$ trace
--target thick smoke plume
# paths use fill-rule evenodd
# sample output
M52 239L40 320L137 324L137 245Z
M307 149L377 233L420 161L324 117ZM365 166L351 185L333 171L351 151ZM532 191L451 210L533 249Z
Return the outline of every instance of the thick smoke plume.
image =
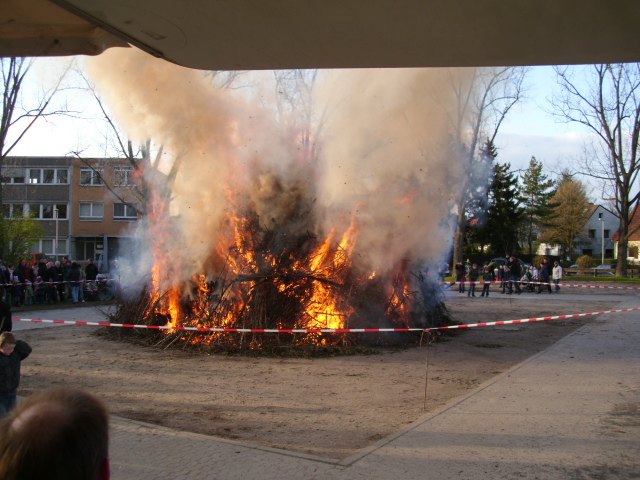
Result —
M275 112L245 90L219 89L202 72L182 68L131 49L111 51L88 61L88 70L118 123L132 140L143 141L149 137L162 144L172 160L182 162L171 194L171 212L178 215L166 226L168 237L164 246L174 267L170 281L185 280L202 271L221 234L220 226L225 216L243 202L251 206L266 227L292 234L310 231L322 237L335 228L340 235L354 221L360 231L355 251L357 265L364 270L385 273L407 257L428 266L438 264L448 254L452 235L450 217L463 175L453 147L455 135L451 112L455 110L447 73L439 69L324 71L315 91L315 109L322 122L311 130L320 132L313 140L318 150L313 159L302 158L295 134L278 122ZM153 260L144 255L152 250L145 243L149 238L148 231L139 233L144 245L138 256L143 260L131 282L140 280L136 275L148 273Z

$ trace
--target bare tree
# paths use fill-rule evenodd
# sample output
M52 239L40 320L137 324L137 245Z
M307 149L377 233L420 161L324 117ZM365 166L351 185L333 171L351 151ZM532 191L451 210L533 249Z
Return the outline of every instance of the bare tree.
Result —
M103 179L105 187L122 203L128 203L122 194L126 192L133 192L137 199L136 212L144 216L148 213L152 190L165 201L169 201L173 185L184 159L184 153L178 152L174 157L167 173L160 171L167 165L161 165L164 151L162 144L156 144L155 149L153 139L146 139L144 143L136 144L129 139L119 127L91 81L82 71L77 72L85 85L86 89L95 101L107 126L110 141L108 147L113 153L115 157L126 160L133 169L134 175L138 180L134 187L130 186L123 191L118 186ZM240 71L208 71L203 74L210 78L214 88L227 89L242 88L247 85L240 85L239 80L248 72ZM74 151L73 154L89 168L100 174L93 159L87 158L79 151Z
M9 58L0 58L0 68L2 75L2 109L0 121L0 178L2 173L5 159L20 142L38 119L51 117L57 115L70 115L74 113L65 108L55 108L52 103L54 96L60 91L62 82L70 67L70 63L51 88L43 92L39 97L25 98L24 93L25 81L34 64L35 59L27 58L13 57ZM2 182L0 180L0 206L3 200Z
M299 143L305 160L312 161L316 159L317 152L316 141L323 124L322 120L315 121L316 112L314 108L314 90L318 76L319 70L309 70L296 69L292 70L277 70L273 72L275 81L276 94L276 110L280 121L289 122L289 129Z
M60 108L54 108L52 100L61 88L62 81L70 67L70 63L51 88L45 91L39 97L33 96L28 98L24 93L25 82L34 63L34 59L15 57L0 58L0 70L2 74L2 109L0 121L0 206L2 206L4 198L3 183L3 172L6 158L20 142L38 119L62 114L67 115L73 114L64 106ZM17 227L16 220L5 221L4 216L0 216L0 252L4 253L11 237L11 231ZM17 222L28 226L28 220ZM19 234L23 234L25 230Z
M454 264L463 261L463 244L470 211L486 193L492 168L490 156L483 155L482 148L484 144L494 144L501 125L509 112L516 103L521 100L524 92L523 88L527 69L522 67L502 67L498 68L479 68L471 70L471 75L466 75L469 70L451 70L451 83L455 96L457 108L452 118L457 136L455 142L467 175L460 189L458 200L457 224L454 239L453 260Z
M142 144L135 145L120 129L92 83L82 72L78 72L88 91L95 101L108 128L110 143L109 147L113 152L115 158L123 159L132 167L134 177L139 180L131 187L126 188L125 192L133 192L137 200L137 206L132 206L138 214L146 215L149 206L150 192L149 181L153 182L155 190L168 200L171 192L171 185L177 176L181 163L181 155L175 158L168 173L164 174L159 171L163 153L162 145L154 149L152 140L148 139ZM125 199L122 191L115 182L109 183L108 179L103 179L105 187L121 202L130 204L130 200ZM85 157L81 151L73 151L73 155L89 168L100 174L93 159Z
M561 90L560 96L551 100L555 114L567 122L574 122L585 126L594 134L594 141L587 150L590 154L583 159L580 173L605 182L601 198L612 201L615 211L619 218L619 230L618 257L616 269L616 275L627 275L628 240L631 234L630 227L631 219L640 197L640 193L637 182L640 166L638 149L640 132L640 64L599 64L588 67L586 79L577 79L573 68L556 66L555 70Z

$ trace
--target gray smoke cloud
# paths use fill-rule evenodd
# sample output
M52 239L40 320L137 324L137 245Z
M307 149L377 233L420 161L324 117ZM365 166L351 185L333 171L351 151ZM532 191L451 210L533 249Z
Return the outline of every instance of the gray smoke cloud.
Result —
M453 145L452 112L455 105L446 71L421 69L338 71L324 73L316 94L316 109L323 112L319 138L314 139L320 150L312 168L301 160L291 133L278 122L272 110L245 92L216 88L201 72L182 68L132 49L112 49L87 61L87 69L118 122L131 138L140 142L150 137L162 143L173 159L180 158L181 166L172 190L171 211L178 214L166 228L172 230L165 246L175 267L169 282L187 279L200 272L220 237L222 219L242 201L251 205L266 228L286 228L293 234L310 228L324 236L333 228L344 231L354 217L359 230L355 253L359 268L383 273L389 271L404 258L418 259L435 266L449 252L452 235L451 215L460 184L466 173L462 170ZM130 283L138 282L138 275L147 273L152 263L148 224L141 221L137 233L144 247L135 255L140 262L131 270ZM229 196L230 191L244 193Z

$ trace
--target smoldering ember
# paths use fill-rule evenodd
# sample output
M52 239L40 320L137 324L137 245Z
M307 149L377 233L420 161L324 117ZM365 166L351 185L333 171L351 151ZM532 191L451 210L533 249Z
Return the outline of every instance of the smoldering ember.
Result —
M427 327L446 321L436 270L448 253L458 192L469 175L461 169L450 113L455 110L450 74L431 70L333 72L314 87L313 107L269 110L262 102L227 88L216 88L205 75L132 52L109 52L89 62L98 88L131 139L159 141L167 165L141 160L136 173L145 187L145 218L137 224L138 252L120 262L124 299L113 321L174 326L262 329L396 327ZM284 345L346 345L365 341L353 335L200 333L170 329L158 343L162 345L195 345L215 349L254 349ZM385 344L416 340L408 336L376 335L374 342Z

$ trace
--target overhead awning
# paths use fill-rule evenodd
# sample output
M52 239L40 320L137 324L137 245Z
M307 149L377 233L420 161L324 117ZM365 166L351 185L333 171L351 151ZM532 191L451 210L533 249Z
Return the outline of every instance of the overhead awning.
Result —
M260 0L1 0L0 56L17 56L96 54L112 46L134 45L154 55L188 67L212 70L243 70L250 69L526 65L640 61L640 1L634 0Z

